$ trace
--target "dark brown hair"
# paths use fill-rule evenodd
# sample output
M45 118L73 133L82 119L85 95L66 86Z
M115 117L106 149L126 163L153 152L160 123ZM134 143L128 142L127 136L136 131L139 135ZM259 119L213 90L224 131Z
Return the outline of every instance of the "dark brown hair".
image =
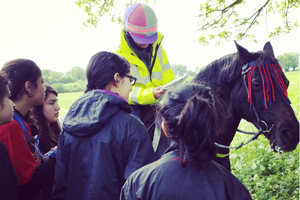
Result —
M8 90L7 91L8 80L6 78L4 73L2 72L0 72L0 105L3 105L3 99L6 94L7 96Z
M200 169L210 162L216 155L216 147L214 143L215 137L223 128L225 120L224 112L218 99L211 93L210 88L200 84L185 84L172 91L168 92L165 96L161 107L158 114L158 124L162 121L166 123L168 132L171 140L175 143L174 148L179 149L179 158L183 160L181 163L184 168L189 163L197 169Z
M42 74L41 70L40 69L36 64L36 63L31 60L27 59L15 59L9 61L5 63L1 70L2 71L6 74L6 76L9 81L9 87L11 94L11 100L14 101L20 99L23 95L24 93L28 95L29 95L25 89L25 82L30 81L36 89L37 85L37 81Z
M54 122L49 124L51 125L48 127L46 119L43 113L43 106L33 106L31 109L30 116L33 126L31 127L33 135L38 135L40 139L40 149L43 153L47 153L51 148L57 146L57 142L61 131L61 126L60 128L59 122ZM45 101L50 93L51 93L57 96L58 96L58 92L49 85L45 84L45 89L46 87L45 94L45 99L44 97Z
M114 77L115 72L120 74L120 76L121 76L130 72L130 65L128 61L126 59L119 55L115 53L103 51L97 53L91 57L86 70L87 79L88 83L87 88L85 92L87 92L94 89L105 89L106 86L110 83L115 82Z

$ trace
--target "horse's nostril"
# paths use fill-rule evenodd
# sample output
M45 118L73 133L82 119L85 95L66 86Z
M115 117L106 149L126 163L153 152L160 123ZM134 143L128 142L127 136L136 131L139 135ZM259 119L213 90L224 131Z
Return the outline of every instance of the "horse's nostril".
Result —
M299 133L296 133L288 129L284 128L280 131L280 135L283 136L281 137L286 139L284 140L288 140L292 142L297 142L298 144L299 140ZM292 140L294 141L291 141Z
M282 131L281 129L281 134L282 134L289 137L290 135L289 131L285 129L283 129Z
M282 129L281 132L282 136L287 138L288 139L292 138L292 134L291 133L288 129Z

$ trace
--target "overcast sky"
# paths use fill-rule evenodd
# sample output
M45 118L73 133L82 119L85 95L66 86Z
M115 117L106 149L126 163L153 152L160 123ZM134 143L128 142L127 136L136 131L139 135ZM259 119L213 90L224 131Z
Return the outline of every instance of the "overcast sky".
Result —
M43 69L65 72L76 65L85 68L91 56L99 51L103 50L112 51L118 46L120 39L120 35L121 25L111 22L108 16L104 17L97 28L84 28L82 24L87 15L75 5L74 0L0 0L0 65L2 66L6 61L17 58L27 58L33 60ZM197 15L199 1L165 0L159 0L157 4L153 6L158 18L158 30L164 34L163 46L166 51L171 64L182 64L193 70L197 66L201 67L222 56L236 51L235 46L233 42L227 43L220 46L215 46L213 42L208 46L203 47L195 41L200 33L196 31ZM261 27L257 32L259 43L255 44L245 41L238 42L250 51L256 51L261 50L266 42L270 41L273 47L276 56L285 53L300 51L300 34L299 30L295 31L288 35L283 35L274 39L267 38L267 33L277 21L272 21L268 23L268 29ZM299 18L299 13L300 12L292 17ZM254 4L261 0L252 0Z

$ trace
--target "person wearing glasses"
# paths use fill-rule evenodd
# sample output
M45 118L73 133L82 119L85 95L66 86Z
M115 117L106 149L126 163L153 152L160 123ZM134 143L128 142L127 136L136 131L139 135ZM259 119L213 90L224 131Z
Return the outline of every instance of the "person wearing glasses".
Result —
M130 174L141 167L156 160L149 136L145 127L137 118L130 114L131 109L128 103L129 94L136 80L130 73L130 65L127 60L115 53L101 51L92 56L88 64L86 72L88 84L85 93L74 102L66 116L63 125L56 153L57 163L55 170L54 184L52 194L54 199L63 199L67 200L82 199L88 200L97 199L119 199L121 188Z
M176 78L173 72L165 51L162 45L163 36L164 35L157 31L157 18L155 13L151 7L144 3L136 3L127 7L124 14L123 21L123 28L121 31L121 42L116 52L128 60L131 66L131 73L137 78L137 82L133 87L133 89L129 96L129 104L132 105L132 114L140 118L145 123L147 122L143 118L142 114L145 114L148 106L158 103L159 98L166 92L162 88L162 86L167 84L172 80Z

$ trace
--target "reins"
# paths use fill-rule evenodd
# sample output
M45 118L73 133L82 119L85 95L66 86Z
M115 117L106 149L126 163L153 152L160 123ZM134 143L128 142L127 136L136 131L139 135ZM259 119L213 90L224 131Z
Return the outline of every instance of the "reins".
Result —
M215 145L218 147L231 149L235 149L236 150L248 144L252 141L258 138L258 136L262 134L263 133L265 133L266 136L270 134L271 131L274 126L274 123L269 129L267 124L265 121L261 120L258 114L254 101L252 107L256 117L256 119L258 123L259 128L257 132L250 132L244 131L237 129L237 131L246 134L252 135L254 136L245 143L243 141L240 145L236 146L228 146L219 144L215 142ZM243 82L248 95L249 97L248 85L247 87L246 77L250 70L250 68L254 63L255 65L255 61L248 63L243 66L242 69ZM229 155L229 153L227 154L223 154L217 153L217 157L223 158ZM262 123L265 127L265 129L264 131L261 125Z

